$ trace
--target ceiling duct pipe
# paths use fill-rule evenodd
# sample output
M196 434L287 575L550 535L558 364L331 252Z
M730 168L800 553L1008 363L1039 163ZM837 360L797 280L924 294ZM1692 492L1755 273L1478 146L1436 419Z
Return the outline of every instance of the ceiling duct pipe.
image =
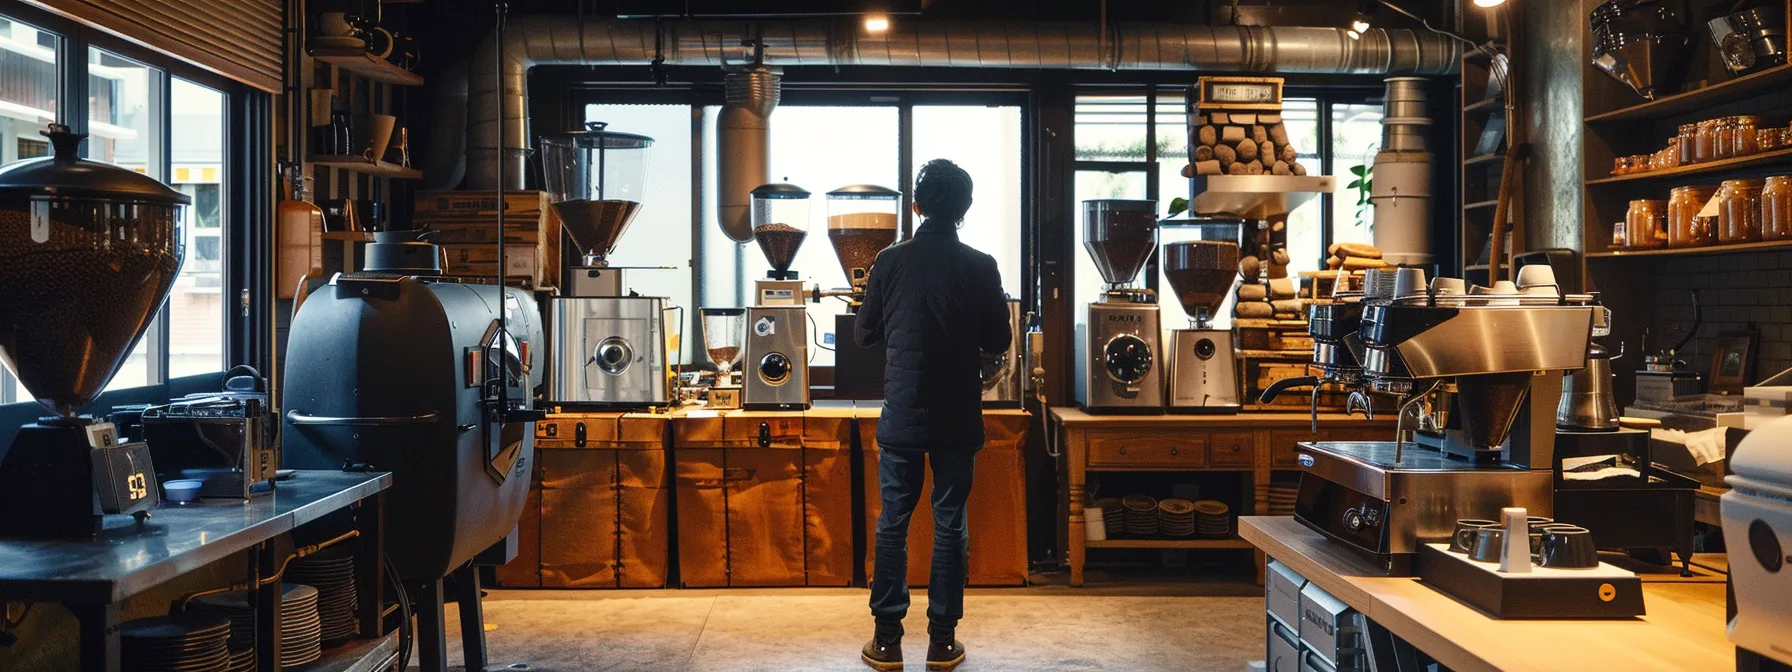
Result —
M749 66L729 66L724 80L725 102L718 114L718 154L727 160L718 161L718 214L721 228L728 237L737 242L747 242L753 239L750 211L750 193L754 189L769 182L770 116L780 99L780 72L761 63Z
M965 22L899 21L884 33L864 34L854 19L720 21L582 20L574 16L543 15L513 18L501 36L495 34L482 42L471 63L494 62L499 39L505 40L501 68L473 67L469 73L468 186L474 189L497 189L499 160L510 162L504 171L508 188L522 188L523 161L531 144L525 120L527 69L538 64L648 64L660 56L665 64L719 66L751 62L751 54L739 46L745 35L761 39L765 64L776 66L877 66L1368 74L1444 75L1454 73L1459 65L1460 46L1448 37L1426 31L1374 29L1352 40L1339 28L1178 25L1151 23L1113 23L1105 41L1096 23L1038 22Z
M1430 221L1432 190L1433 155L1428 151L1426 140L1432 122L1426 111L1425 79L1410 77L1394 77L1385 80L1383 138L1371 170L1371 202L1373 206L1373 244L1382 250L1386 261L1400 265L1429 266L1436 260L1431 251Z

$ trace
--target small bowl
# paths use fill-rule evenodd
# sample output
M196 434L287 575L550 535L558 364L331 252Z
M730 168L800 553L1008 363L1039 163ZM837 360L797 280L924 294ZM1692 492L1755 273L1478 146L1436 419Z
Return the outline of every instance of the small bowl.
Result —
M166 500L181 503L198 501L204 481L188 479L180 480L172 480L164 482L163 487Z

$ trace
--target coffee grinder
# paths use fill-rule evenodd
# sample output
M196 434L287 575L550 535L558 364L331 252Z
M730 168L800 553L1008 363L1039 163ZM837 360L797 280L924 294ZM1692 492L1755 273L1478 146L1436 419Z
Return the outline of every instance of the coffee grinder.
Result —
M603 122L591 122L585 130L542 137L543 176L551 204L569 236L583 254L583 264L565 272L564 294L547 302L552 378L549 388L549 406L611 408L647 408L670 405L672 393L665 297L642 297L627 290L621 267L612 267L605 261L642 206L646 184L648 151L654 139L640 135L608 131Z
M746 308L700 308L700 314L706 355L717 370L713 381L706 393L706 408L714 410L733 409L741 407L741 383L734 369L741 360L745 330Z
M1174 413L1236 413L1241 409L1232 330L1213 328L1213 317L1229 295L1236 280L1239 260L1238 223L1224 224L1198 224L1202 239L1170 243L1163 246L1160 264L1176 298L1190 318L1191 328L1174 330L1172 336L1169 388L1169 410Z
M1096 199L1084 201L1085 245L1107 286L1100 300L1088 304L1086 334L1076 340L1077 360L1084 369L1076 381L1076 400L1089 412L1162 414L1164 386L1160 353L1160 315L1154 292L1130 285L1156 248L1157 221L1155 200Z
M147 443L118 443L114 425L78 413L101 393L166 300L181 265L180 208L191 200L156 180L116 166L80 158L81 135L53 123L46 135L54 155L14 163L0 170L0 359L51 416L23 426L0 461L0 536L88 538L103 528L105 514L133 514L140 521L160 500Z
M807 234L810 193L792 184L767 184L751 191L751 215L754 237L772 269L755 287L755 305L745 310L746 332L741 407L753 410L803 410L810 405L808 370L808 320L803 282L790 267Z
M835 316L835 398L857 400L883 398L885 351L883 346L859 347L853 335L858 309L862 302L877 255L896 241L902 192L880 186L860 184L838 188L827 193L828 235L849 285L845 294L849 303L848 312Z

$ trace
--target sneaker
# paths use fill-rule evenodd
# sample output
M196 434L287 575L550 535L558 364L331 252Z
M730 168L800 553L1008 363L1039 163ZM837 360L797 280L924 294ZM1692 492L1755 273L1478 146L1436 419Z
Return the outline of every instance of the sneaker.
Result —
M966 659L966 651L959 641L954 639L949 642L934 641L930 643L926 661L926 669L930 672L946 672L954 669Z
M903 668L903 659L900 646L900 638L890 639L875 636L862 648L861 659L869 667L880 672L900 672Z

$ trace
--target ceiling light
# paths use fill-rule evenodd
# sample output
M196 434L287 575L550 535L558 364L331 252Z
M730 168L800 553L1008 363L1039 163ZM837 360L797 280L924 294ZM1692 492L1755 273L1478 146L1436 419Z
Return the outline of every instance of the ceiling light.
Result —
M871 33L880 33L885 32L889 29L890 23L888 17L881 15L875 15L867 17L864 21L864 31ZM1475 0L1478 2L1485 0Z
M1483 8L1490 8L1497 7L1504 4L1505 0L1472 0L1475 6Z

